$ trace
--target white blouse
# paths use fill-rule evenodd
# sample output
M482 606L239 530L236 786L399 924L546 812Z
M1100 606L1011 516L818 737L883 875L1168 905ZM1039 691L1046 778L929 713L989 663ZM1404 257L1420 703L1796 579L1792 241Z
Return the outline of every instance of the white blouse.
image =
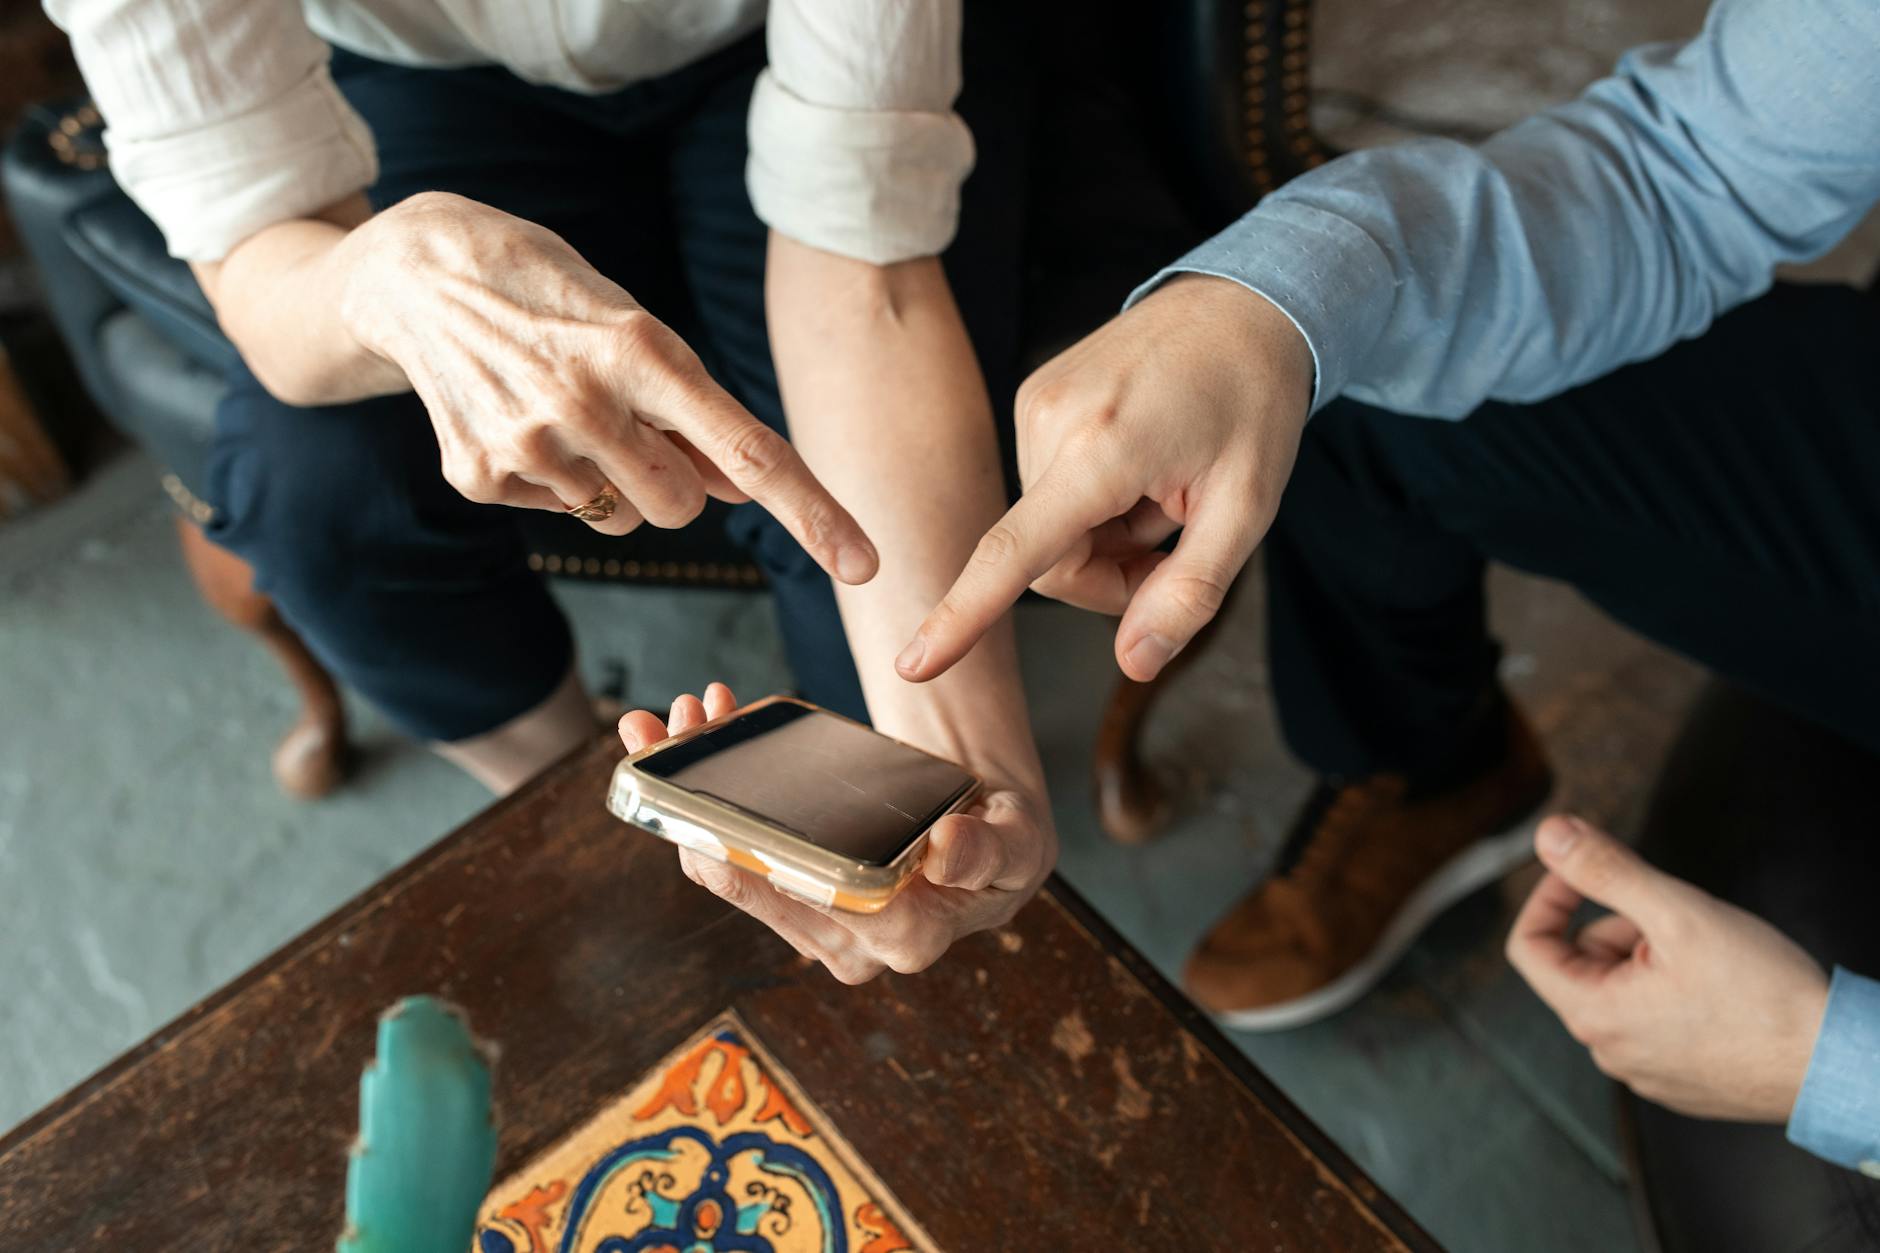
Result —
M596 94L672 71L733 42L768 20L769 67L758 78L749 113L748 188L758 214L770 227L812 246L879 264L939 253L955 233L959 189L973 163L972 137L952 107L961 85L959 0L744 0L45 0L48 13L66 30L107 128L104 136L116 180L161 228L173 256L212 261L264 226L308 214L369 186L378 174L372 133L335 87L327 69L328 43L383 61L430 67L498 63L530 81Z

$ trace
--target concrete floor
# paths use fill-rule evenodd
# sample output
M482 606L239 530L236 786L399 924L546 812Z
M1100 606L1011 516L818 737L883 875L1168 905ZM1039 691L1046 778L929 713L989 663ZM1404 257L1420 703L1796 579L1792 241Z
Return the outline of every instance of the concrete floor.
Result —
M292 699L268 658L199 605L183 571L151 465L127 455L60 504L0 528L0 1101L0 1127L10 1125L438 837L485 802L478 787L356 709L364 768L342 793L311 806L283 799L267 777L267 746L292 717ZM1341 1016L1301 1032L1240 1040L1250 1055L1449 1247L1466 1250L1633 1249L1605 1082L1499 958L1500 933L1532 874L1522 873L1443 918L1375 995ZM1184 677L1151 726L1152 754L1194 800L1165 839L1147 848L1116 848L1097 832L1089 803L1088 756L1111 665L1106 623L1054 606L1026 606L1019 622L1039 735L1051 774L1066 875L1163 968L1173 970L1204 924L1260 875L1308 781L1278 747L1267 707L1256 586L1240 599L1217 647ZM1615 0L1319 0L1314 65L1321 86L1354 88L1394 109L1475 126L1503 122L1579 88L1630 43L1694 30L1702 0L1631 6ZM1509 647L1505 676L1541 728L1563 776L1562 803L1622 830L1634 816L1666 740L1702 676L1605 621L1561 587L1497 572L1493 613ZM653 707L717 677L752 695L789 685L764 598L745 594L561 586L590 677ZM1398 132L1329 98L1318 118L1336 142L1373 142ZM1877 254L1870 232L1825 272L1865 276Z

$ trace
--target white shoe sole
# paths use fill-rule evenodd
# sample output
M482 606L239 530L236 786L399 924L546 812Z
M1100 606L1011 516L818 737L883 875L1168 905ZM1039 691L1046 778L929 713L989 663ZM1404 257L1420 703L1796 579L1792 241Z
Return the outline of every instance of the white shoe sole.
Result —
M1350 969L1330 983L1294 1000L1261 1008L1221 1012L1216 1016L1223 1024L1237 1030L1253 1032L1280 1031L1310 1024L1346 1008L1377 984L1432 921L1457 902L1533 858L1532 834L1544 805L1533 815L1504 833L1477 841L1447 862L1406 899L1369 953Z

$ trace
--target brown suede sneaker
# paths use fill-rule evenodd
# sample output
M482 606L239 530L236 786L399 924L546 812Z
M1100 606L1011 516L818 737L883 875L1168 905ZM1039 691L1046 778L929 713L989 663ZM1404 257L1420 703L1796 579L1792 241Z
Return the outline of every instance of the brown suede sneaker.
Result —
M1504 748L1494 764L1449 787L1419 796L1402 775L1380 775L1342 786L1322 785L1295 823L1289 863L1235 906L1209 933L1187 963L1184 982L1191 997L1231 1026L1247 1030L1278 1030L1306 1024L1346 1007L1379 981L1425 926L1451 905L1532 856L1530 832L1523 821L1541 805L1551 789L1551 775L1530 728L1511 705L1506 707Z

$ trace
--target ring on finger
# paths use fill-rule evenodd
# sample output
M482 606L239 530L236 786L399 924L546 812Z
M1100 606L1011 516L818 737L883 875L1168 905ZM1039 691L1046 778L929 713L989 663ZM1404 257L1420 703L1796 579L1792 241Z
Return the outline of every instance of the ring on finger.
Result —
M619 496L616 488L610 483L605 483L597 494L585 503L567 508L566 512L577 519L588 523L605 522L613 516L619 506Z

